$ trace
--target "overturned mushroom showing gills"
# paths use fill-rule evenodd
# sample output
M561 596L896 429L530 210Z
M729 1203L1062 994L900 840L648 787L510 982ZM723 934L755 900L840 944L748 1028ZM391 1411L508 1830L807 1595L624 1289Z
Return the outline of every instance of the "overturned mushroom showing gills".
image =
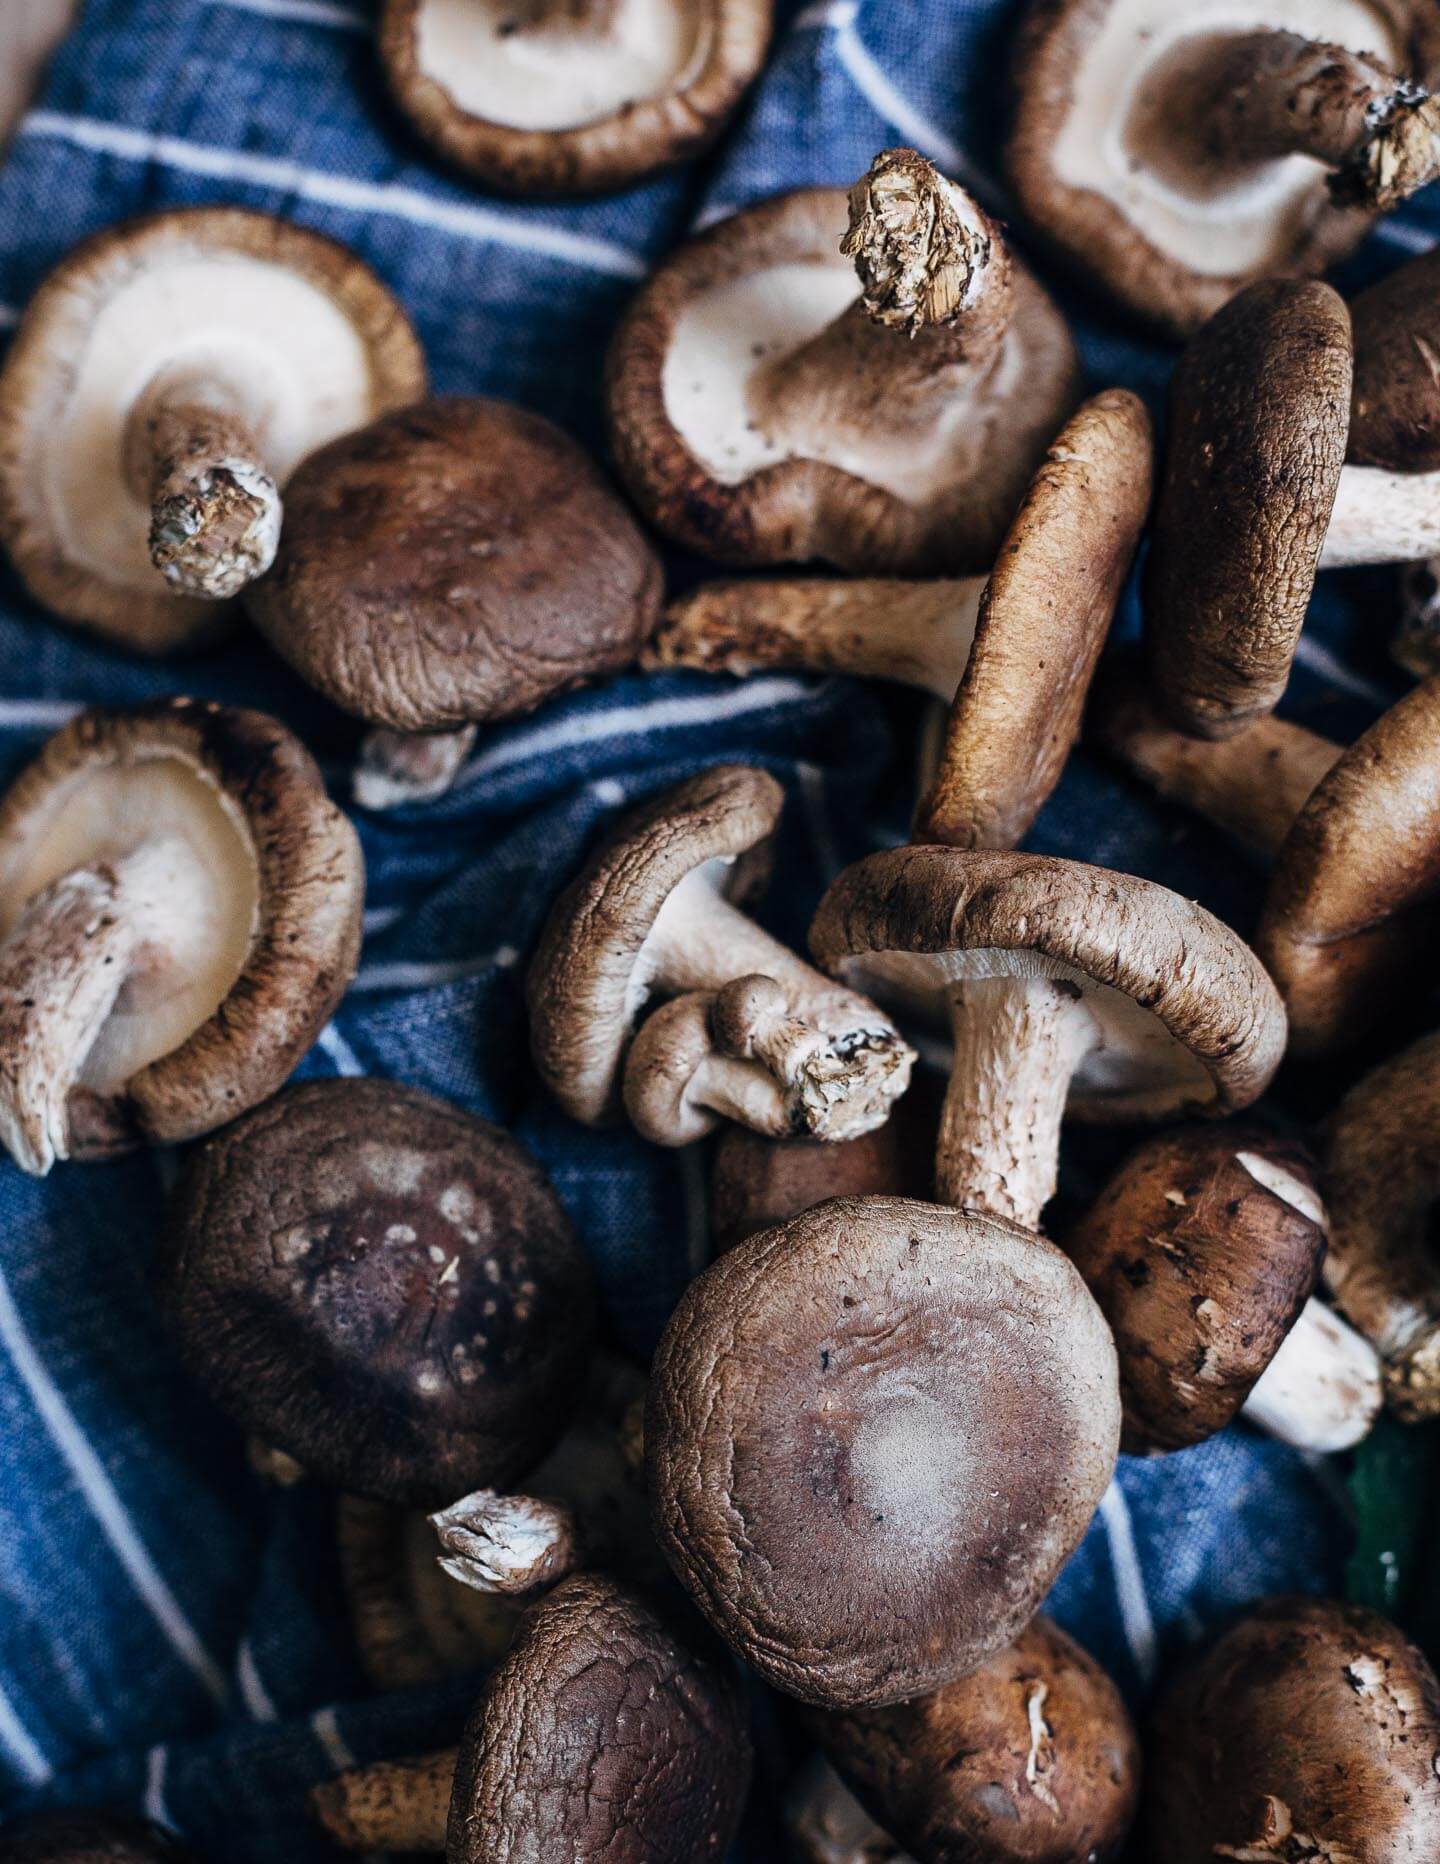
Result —
M1206 1647L1186 1659L1157 1702L1152 1724L1141 1825L1145 1854L1172 1864L1215 1864L1215 1860L1316 1860L1318 1864L1391 1864L1440 1856L1440 1782L1433 1763L1440 1746L1440 1685L1421 1652L1384 1618L1363 1608L1325 1599L1282 1598L1263 1602Z
M174 699L127 710L86 712L56 735L0 801L0 1143L24 1170L43 1176L58 1159L105 1156L143 1144L190 1139L236 1117L281 1086L324 1026L353 974L360 940L365 875L355 830L326 797L319 771L296 738L263 714Z
M608 368L610 438L623 475L643 512L671 539L724 563L755 564L823 559L843 569L879 574L964 574L987 568L1050 438L1079 398L1078 364L1064 320L1034 279L1006 250L999 229L970 197L909 149L882 153L848 196L836 189L799 191L742 210L681 249L642 290L613 341Z
M0 1864L188 1864L190 1854L173 1835L150 1822L118 1817L108 1813L64 1810L8 1822L0 1836Z
M57 615L148 653L193 643L216 631L222 602L270 567L281 530L280 491L299 460L337 435L425 392L425 361L405 314L386 287L351 252L315 233L263 213L199 207L129 221L86 240L51 274L25 313L0 375L0 537L32 595Z
M380 51L395 98L418 132L441 154L493 189L520 195L588 193L620 188L699 153L717 137L762 64L771 33L773 0L386 0L380 23Z
M481 1485L507 1486L537 1463L558 1437L583 1387L593 1311L591 1274L551 1186L529 1155L501 1130L416 1090L377 1080L341 1079L299 1085L216 1137L188 1161L171 1201L158 1267L162 1312L193 1375L222 1408L332 1486L401 1505L439 1506Z
M1031 0L1015 51L1018 108L1008 153L1009 173L1026 214L1064 257L1127 308L1173 334L1186 335L1248 283L1265 276L1319 274L1358 244L1376 214L1393 208L1440 172L1440 104L1425 91L1440 62L1440 26L1426 0L1312 0L1288 6L1203 0L1181 10L1166 0Z
M623 1054L649 997L684 993L627 1071L625 1100L657 1141L683 1145L727 1116L775 1135L806 1131L825 1139L846 1139L881 1124L908 1081L913 1054L885 1015L852 991L836 987L765 932L731 902L753 885L762 847L777 825L784 794L768 773L742 765L716 765L653 799L619 825L553 907L527 977L532 1052L543 1079L570 1115L592 1125L616 1116Z

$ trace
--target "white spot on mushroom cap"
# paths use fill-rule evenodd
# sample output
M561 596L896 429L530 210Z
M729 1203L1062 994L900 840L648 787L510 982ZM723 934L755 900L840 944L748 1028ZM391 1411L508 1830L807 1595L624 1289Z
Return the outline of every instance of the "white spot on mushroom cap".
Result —
M413 1193L420 1184L428 1162L425 1153L413 1149L377 1141L367 1141L356 1151L357 1168L374 1186L391 1195L401 1196Z
M440 1194L438 1205L441 1215L449 1222L458 1226L473 1222L476 1206L474 1191L465 1183L457 1182L445 1187Z

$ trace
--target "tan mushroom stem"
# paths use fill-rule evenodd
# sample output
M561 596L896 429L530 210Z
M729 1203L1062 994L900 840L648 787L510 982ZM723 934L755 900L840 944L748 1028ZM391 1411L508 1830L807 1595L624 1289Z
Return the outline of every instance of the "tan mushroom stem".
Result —
M1191 34L1157 66L1126 126L1128 146L1173 185L1193 194L1200 176L1218 193L1240 171L1292 155L1305 155L1334 171L1329 188L1337 204L1381 212L1392 208L1440 173L1440 103L1374 57L1281 30L1265 29L1244 34Z
M1342 469L1318 567L1323 570L1370 565L1417 562L1440 554L1440 471L1408 473L1350 463Z
M467 724L453 730L428 733L410 733L380 728L370 731L363 739L353 779L353 797L362 808L384 810L431 801L449 792L477 737L478 725Z
M443 1548L437 1562L449 1576L478 1591L518 1599L531 1597L551 1588L580 1567L583 1557L582 1536L573 1510L564 1503L481 1488L428 1518Z
M748 412L760 431L795 454L815 451L827 458L848 438L871 446L887 433L910 439L946 405L936 377L957 368L980 375L995 361L1011 317L1013 284L1011 263L997 228L973 201L912 149L882 152L850 193L849 226L840 250L854 260L862 288L860 298L809 342L754 371L747 387Z
M1306 1452L1328 1454L1353 1448L1370 1433L1382 1404L1380 1365L1374 1347L1339 1315L1312 1296L1247 1398L1242 1410L1247 1419L1278 1439Z
M444 1854L449 1807L459 1752L456 1747L425 1756L352 1768L313 1788L309 1796L310 1812L330 1839L341 1849L352 1852L410 1852Z

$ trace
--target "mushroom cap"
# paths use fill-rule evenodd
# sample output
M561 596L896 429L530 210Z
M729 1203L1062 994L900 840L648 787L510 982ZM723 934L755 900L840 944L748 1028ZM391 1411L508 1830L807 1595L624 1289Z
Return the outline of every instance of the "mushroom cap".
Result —
M1058 781L1079 732L1087 693L1148 513L1153 477L1153 439L1149 416L1137 395L1113 388L1084 403L1051 444L1004 539L982 598L974 642L949 714L940 769L917 813L914 839L968 847L1012 847L1021 840Z
M1281 1598L1263 1602L1184 1663L1157 1702L1149 1744L1142 1824L1147 1853L1173 1864L1213 1864L1217 1856L1332 1859L1349 1864L1391 1864L1440 1856L1440 1783L1433 1763L1440 1746L1440 1685L1421 1652L1384 1618L1362 1607L1323 1599Z
M1238 936L1198 905L1153 882L1076 862L1035 855L914 846L872 854L844 871L822 899L809 938L817 962L833 975L923 1013L958 983L989 976L1055 976L1079 984L1104 1039L1077 1067L1068 1106L1073 1115L1099 1122L1165 1118L1182 1112L1220 1115L1249 1104L1263 1091L1279 1064L1285 1044L1284 1008L1260 963Z
M834 1199L737 1245L689 1286L654 1359L644 1432L656 1538L693 1598L732 1647L772 1686L822 1708L898 1702L963 1676L1018 1635L1088 1525L1113 1472L1120 1422L1117 1370L1109 1331L1073 1265L1043 1239L993 1218L901 1198Z
M111 380L118 377L132 399L146 384L129 352L149 344L155 365L195 358L202 367L233 339L251 367L269 351L275 371L255 433L281 482L303 455L345 429L425 393L424 353L401 305L376 275L348 249L317 233L265 213L230 207L178 209L125 221L82 242L54 269L28 306L0 371L0 538L32 596L57 615L140 651L158 653L204 641L235 611L227 605L176 595L153 567L145 548L150 509L124 482L122 432L130 402L116 408ZM114 479L100 484L130 545L122 549L108 532L91 548L65 534L67 514L81 525L95 521L98 473ZM206 264L221 264L234 276L190 295L172 287L159 303L145 300L149 282L171 272L203 281ZM284 352L310 312L325 314L324 347L295 367ZM262 333L253 322L268 276L286 286L285 304ZM77 427L71 413L93 392L98 412ZM303 412L291 417L277 405L289 397Z
M1354 342L1354 374L1348 457L1356 462L1407 472L1430 472L1440 468L1440 388L1434 360L1440 356L1440 252L1430 251L1411 260L1351 300L1350 308Z
M185 1864L190 1855L170 1834L154 1824L99 1812L61 1810L8 1824L0 1837L0 1864Z
M1175 1450L1203 1440L1231 1423L1294 1324L1318 1280L1327 1231L1313 1163L1302 1146L1260 1126L1228 1124L1177 1129L1145 1141L1120 1165L1064 1243L1114 1331L1119 1356L1125 1451Z
M711 860L733 864L727 894L735 899L753 885L762 863L742 860L772 835L784 804L783 790L768 773L746 765L721 763L652 798L621 821L552 907L526 978L533 1059L547 1086L571 1116L590 1125L616 1118L619 1111L619 1071L624 1048L645 1001L643 982L637 978L637 960L666 899L685 877Z
M634 658L658 614L662 577L657 557L624 507L580 446L544 417L500 401L450 396L399 410L311 455L286 490L287 520L275 566L247 592L248 611L275 648L309 682L339 706L377 725L404 731L427 731L519 715L589 679L618 671Z
M328 799L318 767L298 739L266 714L188 699L170 699L131 708L84 712L53 737L0 800L0 939L28 899L60 874L85 861L127 852L145 839L172 775L184 786L177 818L164 825L233 859L253 900L248 938L241 933L216 1006L173 1046L104 1091L81 1085L70 1093L70 1157L103 1157L145 1142L176 1142L208 1132L274 1093L299 1064L339 1002L359 960L364 892L364 861L354 827Z
M1159 699L1180 727L1197 737L1227 738L1273 708L1284 690L1317 570L1344 460L1351 393L1351 341L1348 313L1337 293L1323 283L1274 280L1255 284L1228 303L1191 341L1175 370L1170 391L1170 424L1144 584L1146 641Z
M328 1485L403 1505L439 1506L479 1486L507 1487L534 1466L557 1439L583 1386L593 1315L592 1277L563 1210L538 1164L506 1133L436 1098L380 1079L336 1079L297 1085L212 1139L187 1162L169 1206L158 1271L162 1310L192 1375L241 1426L263 1436Z
M1140 1780L1140 1744L1120 1694L1103 1668L1051 1620L1037 1615L1014 1643L959 1681L928 1695L886 1707L811 1714L807 1724L841 1775L876 1821L918 1860L983 1859L989 1864L1097 1864L1116 1855L1135 1816Z
M600 1575L582 1574L569 1578L526 1613L514 1645L493 1676L465 1729L451 1804L447 1859L453 1864L553 1864L562 1858L614 1860L614 1864L690 1864L723 1858L739 1822L750 1780L750 1746L742 1695L726 1661L668 1623L636 1595Z
M844 570L872 574L931 575L987 570L1053 432L1078 399L1078 371L1068 327L1041 286L1013 255L1013 330L1025 351L1023 364L964 428L965 462L948 461L931 498L917 501L825 460L789 456L735 479L721 477L689 446L671 415L667 381L677 335L708 294L739 288L773 267L796 279L809 267L817 282L802 319L780 292L774 308L746 301L748 313L774 322L763 335L771 354L803 344L861 294L853 266L838 250L848 219L848 191L832 188L792 191L740 210L692 240L659 267L633 301L610 346L606 387L610 440L620 473L645 516L672 541L722 563L749 565L824 560ZM740 343L740 358L753 367L753 343Z
M1376 1014L1411 1002L1417 969L1433 949L1440 908L1440 762L1435 753L1440 726L1440 676L1434 676L1405 695L1348 749L1315 787L1290 830L1273 871L1255 944L1285 999L1296 1053L1322 1053L1360 1042L1371 1032Z
M385 0L379 31L380 52L393 96L421 136L441 155L500 193L529 196L593 193L620 188L698 154L717 138L764 61L773 23L773 0L669 0L675 12L694 21L689 44L680 44L681 68L662 77L663 89L621 97L589 120L561 127L533 127L490 119L464 102L427 67L421 15L432 7L443 12L437 0ZM508 14L502 5L466 8L466 28L481 55L502 50ZM582 30L577 18L548 24L544 36L552 41ZM445 55L446 40L436 45L437 61ZM464 75L452 66L452 84ZM495 71L497 93L504 77Z

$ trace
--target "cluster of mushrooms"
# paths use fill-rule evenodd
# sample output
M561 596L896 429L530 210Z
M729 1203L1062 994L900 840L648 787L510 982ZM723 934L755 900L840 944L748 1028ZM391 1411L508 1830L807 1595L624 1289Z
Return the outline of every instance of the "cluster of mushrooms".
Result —
M271 1478L329 1487L357 1653L378 1690L489 1670L457 1748L354 1768L313 1792L313 1816L342 1848L442 1853L454 1864L720 1860L743 1816L753 1763L742 1663L814 1751L786 1805L795 1856L817 1863L1041 1864L1134 1857L1363 1863L1440 1857L1440 1686L1422 1654L1372 1611L1316 1598L1264 1601L1188 1656L1162 1692L1145 1752L1114 1682L1039 1606L1113 1480L1118 1455L1178 1452L1244 1417L1311 1454L1353 1448L1378 1415L1440 1416L1440 1268L1429 1247L1440 1125L1440 1035L1364 1070L1313 1133L1251 1113L1287 1054L1345 1062L1410 1004L1440 920L1440 688L1420 570L1400 657L1427 676L1348 747L1275 718L1317 572L1440 554L1440 259L1422 254L1350 303L1314 276L1440 169L1440 24L1424 1L1035 0L1019 25L1010 181L1029 230L1124 313L1181 342L1163 451L1135 394L1086 391L1066 319L983 207L911 149L885 150L852 189L805 188L739 210L661 263L616 332L604 379L610 448L625 494L551 421L497 400L428 397L423 353L401 305L358 258L313 232L230 207L164 213L108 230L67 257L34 298L0 373L0 535L27 589L53 616L143 654L198 648L247 620L306 681L365 726L352 786L361 808L412 809L460 782L477 730L621 669L812 669L906 683L930 695L910 842L858 860L818 900L805 955L776 940L759 917L784 791L763 768L712 765L617 820L553 903L525 982L533 1067L568 1116L683 1148L712 1137L712 1262L683 1293L646 1376L605 1344L588 1260L547 1177L513 1137L458 1107L381 1078L286 1082L342 998L360 951L365 878L359 839L303 745L268 716L185 699L82 714L0 798L0 1144L23 1171L193 1139L160 1226L155 1288L177 1350ZM437 151L492 186L529 194L617 186L686 156L718 132L765 55L769 0L386 0L379 35L396 99ZM1253 942L1149 879L1017 851L1083 732L1091 748L1270 863ZM4 1864L157 1864L182 1854L168 1835L96 1814L60 1814L0 1837ZM1046 1237L1066 1120L1149 1129L1080 1217ZM739 572L667 604L654 534ZM1144 533L1143 649L1101 654Z

